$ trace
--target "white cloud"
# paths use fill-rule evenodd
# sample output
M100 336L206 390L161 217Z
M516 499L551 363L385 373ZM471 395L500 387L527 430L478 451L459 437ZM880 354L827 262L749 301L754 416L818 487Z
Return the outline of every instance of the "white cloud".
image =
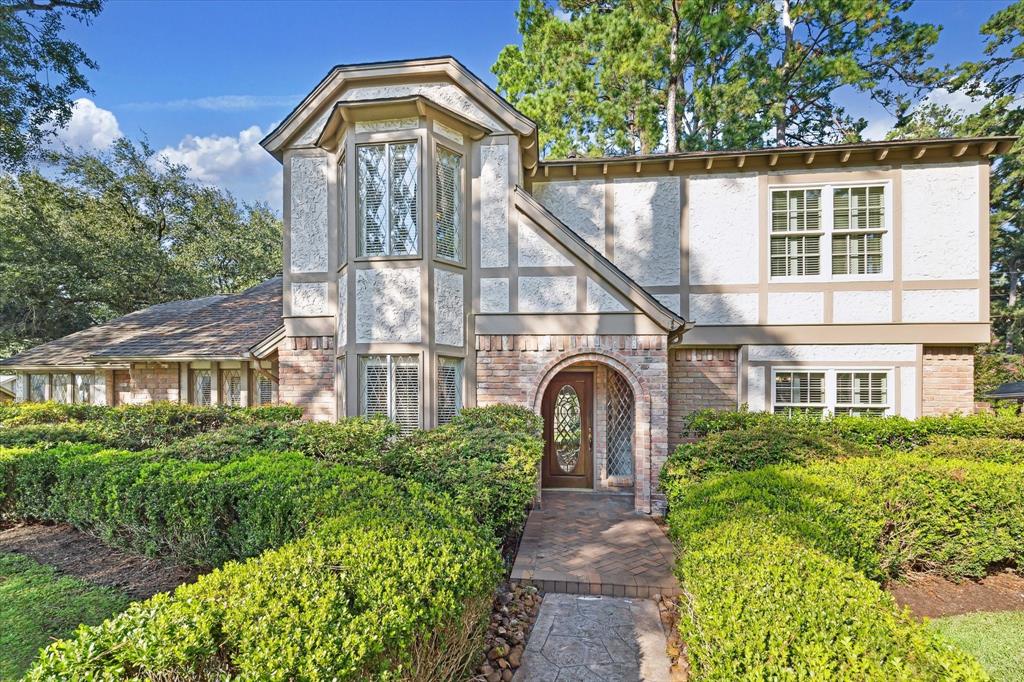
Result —
M122 135L116 116L110 111L97 106L93 101L87 98L80 98L74 102L71 119L65 128L58 130L56 139L57 145L64 144L76 150L105 150Z
M239 132L236 136L220 135L187 135L175 146L168 146L157 152L157 158L162 157L173 163L187 166L191 177L202 183L216 186L230 191L241 199L249 201L265 201L279 211L282 198L282 173L280 164L258 144L265 134L259 125L253 125Z
M280 96L270 95L221 95L215 96L159 101L132 102L125 104L125 108L137 110L197 110L220 111L238 111L279 107L292 107L302 99L299 95Z
M936 88L929 92L915 108L916 109L931 104L949 107L952 111L961 113L965 115L972 115L978 113L985 105L986 99L982 97L973 98L962 92L951 92L944 88Z

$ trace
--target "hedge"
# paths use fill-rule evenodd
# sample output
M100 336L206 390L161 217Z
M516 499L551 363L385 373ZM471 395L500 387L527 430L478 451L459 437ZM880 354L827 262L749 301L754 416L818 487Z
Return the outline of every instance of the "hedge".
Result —
M958 458L987 461L1005 464L1024 465L1024 441L986 437L969 438L963 437L933 437L928 445L916 448L912 451L914 455L925 457Z
M895 609L892 601L869 578L882 581L912 569L932 571L954 579L983 576L990 566L1024 561L1024 470L1017 466L992 462L898 454L889 457L859 457L794 466L768 466L751 471L714 475L698 483L679 476L668 484L670 534L681 551L676 571L688 592L680 627L691 649L691 663L701 678L822 676L827 679L924 678L979 679L975 664L933 638Z
M491 591L500 574L500 560L488 537L480 535L466 516L414 484L402 484L376 473L319 465L334 472L339 489L332 492L337 505L330 516L301 539L244 562L230 562L192 584L132 605L126 612L96 627L81 628L73 639L56 642L44 651L26 679L147 678L336 679L340 680L447 679L463 677L479 645L477 639L489 610Z
M989 437L1024 440L1024 419L1017 416L1002 414L951 415L936 417L924 417L912 420L897 416L868 418L864 417L835 416L824 419L808 415L787 416L761 412L735 411L719 411L708 409L695 412L686 419L685 431L697 436L739 429L747 429L758 425L777 424L819 430L866 446L882 446L908 451L920 445L924 445L941 436L978 437Z

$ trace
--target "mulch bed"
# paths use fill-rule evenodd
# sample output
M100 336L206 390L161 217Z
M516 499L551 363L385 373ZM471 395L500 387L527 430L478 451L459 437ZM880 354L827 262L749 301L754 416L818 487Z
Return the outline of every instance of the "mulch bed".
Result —
M160 592L170 591L181 584L194 581L200 573L195 569L165 564L159 561L113 549L98 539L66 524L47 525L39 524L23 524L0 530L0 552L21 554L53 567L59 571L94 584L118 588L134 600L141 600Z
M1008 569L990 575L979 581L967 581L955 583L934 575L920 573L910 575L905 581L888 583L886 588L901 606L906 606L914 616L935 618L966 613L1020 610L1024 610L1024 577Z

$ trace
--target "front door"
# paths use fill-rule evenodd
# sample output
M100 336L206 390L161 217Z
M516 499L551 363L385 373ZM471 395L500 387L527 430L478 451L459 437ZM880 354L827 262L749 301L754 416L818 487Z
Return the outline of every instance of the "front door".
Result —
M544 423L545 452L542 468L542 483L543 487L566 488L592 488L592 420L593 374L582 372L562 372L555 376L547 388L542 403L542 412Z

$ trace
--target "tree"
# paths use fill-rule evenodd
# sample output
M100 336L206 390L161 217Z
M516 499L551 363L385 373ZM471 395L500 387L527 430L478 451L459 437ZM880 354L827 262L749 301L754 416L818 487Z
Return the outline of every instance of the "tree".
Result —
M155 157L148 145L121 139L105 154L66 152L54 157L60 175L54 180L32 170L0 179L0 357L158 302L240 291L280 272L281 222L264 204L240 205L227 193L191 182L184 168Z
M39 150L44 140L69 123L72 113L74 94L91 91L82 69L97 66L77 44L61 38L65 17L87 23L101 11L101 0L0 0L0 170L12 170L20 168Z
M901 116L917 93L936 79L937 71L925 67L940 27L906 21L904 16L912 0L562 0L557 10L542 0L521 0L517 15L523 45L504 48L493 68L501 91L539 124L544 152L555 156L642 153L658 150L704 149L823 143L858 139L867 122L852 117L837 103L836 92L852 87Z

